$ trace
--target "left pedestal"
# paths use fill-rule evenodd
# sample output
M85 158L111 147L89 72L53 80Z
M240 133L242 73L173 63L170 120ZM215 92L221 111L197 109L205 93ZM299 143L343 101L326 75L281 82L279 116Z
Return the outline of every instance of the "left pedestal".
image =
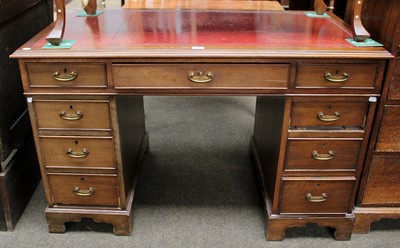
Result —
M64 97L46 96L36 96L28 97L28 106L32 124L48 206L45 211L48 222L49 232L58 233L66 232L65 222L78 222L85 218L90 218L97 222L105 222L113 225L115 235L130 235L132 227L132 206L135 194L135 188L143 158L148 148L148 137L145 131L143 100L143 96L77 96L69 95Z

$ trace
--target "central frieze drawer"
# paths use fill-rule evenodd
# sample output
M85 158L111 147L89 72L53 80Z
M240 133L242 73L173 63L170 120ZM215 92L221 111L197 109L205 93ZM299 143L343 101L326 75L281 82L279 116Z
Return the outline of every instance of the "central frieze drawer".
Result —
M93 168L98 168L111 169L115 168L114 151L113 141L112 137L67 137L41 136L40 139L44 157L44 163L46 167L70 167Z
M369 103L365 100L356 99L352 98L337 100L330 99L327 97L322 99L320 98L312 100L293 100L291 119L290 126L313 126L315 127L320 126L342 126L363 127L366 119Z
M182 87L186 88L199 87L243 87L282 88L284 89L288 87L289 69L289 64L113 64L113 75L115 88L134 88L171 87Z
M110 118L109 101L102 101L100 100L96 101L74 100L34 100L34 109L37 119L39 129L77 129L75 128L84 129L111 129Z
M105 88L107 84L106 67L105 63L26 63L27 74L30 87L70 87L75 88L84 87Z
M378 66L377 64L358 64L354 65L350 64L328 64L324 65L318 64L314 64L308 65L303 64L299 65L296 80L296 88L348 88L369 89L373 89L375 86L377 78Z
M327 213L345 213L350 211L350 206L353 187L355 181L355 177L335 178L335 180L328 177L324 178L320 176L315 178L283 178L283 182L280 207L280 213L316 213L320 214Z
M48 174L47 179L48 180L53 202L56 206L75 205L106 206L115 207L119 207L119 199L118 194L117 179L116 175L78 174Z
M287 147L286 164L285 169L299 170L304 169L315 169L319 170L334 169L355 169L358 159L362 140L337 140L333 139L313 140L303 139L301 140L289 140Z

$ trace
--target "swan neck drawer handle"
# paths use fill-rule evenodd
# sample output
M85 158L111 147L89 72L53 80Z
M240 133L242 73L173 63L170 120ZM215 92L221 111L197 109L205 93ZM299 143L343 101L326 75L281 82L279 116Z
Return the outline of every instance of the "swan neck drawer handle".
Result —
M342 75L332 75L331 73L327 72L324 75L325 80L326 80L330 82L338 83L347 81L349 78L349 74L345 72L342 73Z
M340 119L340 113L338 112L336 112L332 115L325 115L324 113L320 112L317 113L317 118L322 121L327 122L332 122L337 120Z
M207 72L207 74L205 75L203 75L203 71L200 69L197 74L197 76L193 71L189 73L188 77L190 81L194 82L195 83L207 83L211 81L212 81L214 76L212 72Z
M76 79L78 75L75 71L73 71L70 73L60 74L58 71L54 73L53 76L54 79L61 82L67 82L72 81Z
M76 152L73 151L72 148L69 148L66 153L69 157L74 158L84 158L88 156L89 154L89 152L85 147L82 151Z
M319 196L314 196L310 193L307 193L306 196L307 201L315 203L325 202L326 201L328 197L326 193L323 193Z
M312 156L315 160L324 161L330 160L334 158L334 152L330 150L327 154L319 154L318 151L314 151L312 152Z
M81 111L77 111L76 113L69 114L64 111L62 111L59 116L63 119L69 121L75 121L79 120L83 117L83 113Z
M75 195L82 196L92 196L94 194L95 190L93 187L88 188L90 189L84 190L80 189L79 187L74 187L73 192Z

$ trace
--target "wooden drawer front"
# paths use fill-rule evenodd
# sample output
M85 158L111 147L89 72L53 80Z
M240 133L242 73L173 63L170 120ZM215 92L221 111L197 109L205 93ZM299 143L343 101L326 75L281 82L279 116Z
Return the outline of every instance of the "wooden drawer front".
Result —
M50 137L49 136L40 138L44 156L44 162L47 167L82 167L87 168L91 167L96 168L115 168L113 139L110 137L99 138L91 137Z
M297 74L296 83L296 88L360 88L373 89L375 86L378 64L360 64L356 65L348 64L330 64L326 65L316 64L311 65L299 65Z
M106 67L104 63L27 63L26 65L30 87L106 87L107 83L106 71ZM58 76L54 75L58 72Z
M361 146L361 140L291 140L288 142L286 162L286 169L319 169L323 170L328 169L355 169L358 159Z
M104 206L108 206L119 207L119 201L116 175L94 175L72 174L49 174L47 177L53 202L53 204L61 206L68 205L81 205Z
M283 186L281 196L280 213L317 213L321 214L326 213L336 213L338 212L345 213L350 211L350 204L355 178L351 177L352 178L345 178L334 180L326 180L319 178L312 180L300 180L296 178L284 178Z
M352 101L351 99L340 101L331 101L328 97L324 100L294 101L292 107L291 122L290 126L350 126L348 127L359 126L363 128L369 105L367 101Z
M378 157L373 157L366 184L364 196L362 200L363 204L394 204L398 206L400 205L400 157L380 157L376 156Z
M113 75L115 88L133 88L137 87L141 88L162 87L183 87L187 88L198 87L255 87L278 88L287 88L288 84L289 65L285 64L193 64L113 64ZM189 79L189 75L192 71L197 77L201 69L204 78L196 80L206 80L211 78L206 76L210 71L212 74L212 80L206 83L197 83L193 82Z
M393 69L393 73L391 77L390 88L389 92L388 97L390 100L400 100L400 58L397 58L394 70ZM399 55L400 57L400 54Z
M109 103L108 101L76 101L72 100L60 101L35 100L34 103L34 109L37 119L39 129L111 129Z
M400 120L400 105L387 105L384 109L384 114L382 119L377 142L376 147L376 151L381 152L400 152L400 130L399 126Z

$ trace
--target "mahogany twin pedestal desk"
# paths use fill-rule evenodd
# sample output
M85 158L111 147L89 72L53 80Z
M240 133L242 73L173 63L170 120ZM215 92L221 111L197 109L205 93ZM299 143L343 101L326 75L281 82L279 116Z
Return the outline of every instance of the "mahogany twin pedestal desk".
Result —
M354 219L353 208L376 106L380 95L386 63L392 56L381 47L355 47L345 39L352 38L352 33L335 18L310 18L302 12L175 10L110 10L96 17L77 17L77 11L68 15L64 39L77 41L70 49L44 49L46 38L52 27L47 28L14 53L12 57L19 60L25 94L27 98L48 205L46 212L50 232L65 232L65 222L88 218L113 224L115 234L130 236L132 208L139 168L148 145L144 119L143 95L202 95L257 96L254 133L251 139L251 149L261 182L267 222L266 235L268 240L281 240L287 228L313 223L336 228L335 239L350 240Z

